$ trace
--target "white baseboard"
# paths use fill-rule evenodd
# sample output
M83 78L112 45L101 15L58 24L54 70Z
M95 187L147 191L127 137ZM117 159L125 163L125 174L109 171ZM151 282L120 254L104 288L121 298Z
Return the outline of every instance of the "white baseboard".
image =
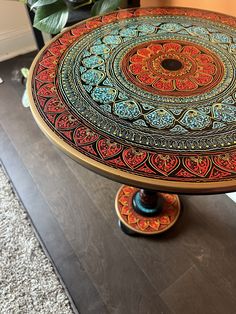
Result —
M36 46L34 38L31 29L27 28L22 28L24 29L11 29L4 32L0 32L0 62L16 56L22 54L32 51L36 49Z
M230 197L236 204L236 192L231 192L233 193L227 193L227 196Z

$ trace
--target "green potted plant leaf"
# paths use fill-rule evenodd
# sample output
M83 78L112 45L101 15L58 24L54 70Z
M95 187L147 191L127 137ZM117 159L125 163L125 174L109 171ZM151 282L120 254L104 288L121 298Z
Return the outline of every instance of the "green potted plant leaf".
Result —
M67 23L69 16L72 11L76 11L82 8L87 7L91 10L91 15L93 16L107 13L115 10L119 8L125 1L119 0L57 0L29 0L25 3L35 12L34 22L33 26L38 29L44 32L51 34L56 34L60 32L64 28Z

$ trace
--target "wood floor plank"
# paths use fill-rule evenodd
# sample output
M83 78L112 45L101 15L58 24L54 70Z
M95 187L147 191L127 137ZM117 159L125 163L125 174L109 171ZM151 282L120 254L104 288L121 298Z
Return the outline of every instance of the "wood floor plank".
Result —
M21 157L28 166L30 172L33 178L37 178L37 184L43 196L48 199L48 204L57 218L63 231L79 259L83 267L89 275L94 284L110 312L123 313L127 310L130 313L143 313L142 309L146 307L152 314L157 306L159 308L167 314L168 310L141 270L137 266L135 262L127 252L123 245L114 234L111 228L102 218L100 214L95 207L91 204L86 192L58 156L53 147L51 151L47 148L47 157L45 157L45 153L37 150L38 145L33 144L33 156L30 157L30 150L25 153L21 151ZM18 152L22 149L22 145L17 145ZM31 164L37 157L37 165ZM43 148L43 142L41 142L39 147ZM46 142L46 146L51 144Z
M194 314L201 314L205 313L210 314L221 314L225 313L230 314L234 314L236 306L235 300L232 301L231 294L225 293L219 287L215 285L205 276L201 272L196 266L194 266L189 270L170 287L165 291L161 294L162 297L171 308L175 314L189 313Z
M0 125L0 158L12 181L26 209L32 222L36 229L38 234L52 261L64 282L74 303L80 314L87 313L95 314L100 313L108 313L106 308L97 291L75 254L72 248L66 239L60 227L43 197L36 186L35 183L16 152L7 135ZM93 299L93 302L89 303L89 299Z

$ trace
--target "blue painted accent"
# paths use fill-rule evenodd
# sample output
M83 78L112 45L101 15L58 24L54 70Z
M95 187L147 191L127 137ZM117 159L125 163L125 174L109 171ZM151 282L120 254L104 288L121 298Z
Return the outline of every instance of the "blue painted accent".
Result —
M229 36L225 34L221 33L213 33L211 36L212 41L214 41L220 43L231 43L231 40Z
M141 202L140 196L138 192L134 195L133 200L133 202L135 211L144 216L151 216L157 214L160 212L160 208L158 207L150 208L144 207L142 203Z
M114 101L116 97L117 93L117 91L115 89L107 87L95 87L92 93L91 94L92 98L96 101L100 103L110 103Z
M103 55L104 54L109 53L110 49L109 47L104 44L100 44L102 45L95 45L90 48L91 53L99 55Z
M146 118L151 125L159 129L164 129L162 128L170 127L173 123L174 125L175 120L174 116L171 113L164 109L158 109L146 115Z
M87 58L86 58L82 60L83 65L87 67L88 68L93 68L101 66L103 63L104 65L104 61L101 57L97 56L92 56Z
M139 107L136 102L132 101L128 100L130 101L122 101L114 104L114 113L120 117L125 119L129 119L131 120L138 117L139 116L141 112Z
M222 101L223 104L235 104L235 101L232 96L231 96L227 98Z
M81 79L88 84L93 85L97 85L104 79L105 75L103 72L96 70L91 69L81 75Z
M197 35L202 36L209 35L209 33L207 29L202 27L201 27L194 26L190 27L186 30L192 35Z
M176 32L184 28L183 27L181 24L173 23L165 23L166 24L162 24L160 27L160 30L163 30L167 32Z
M156 29L153 25L149 24L145 24L145 23L143 24L139 26L138 25L138 29L137 27L138 31L140 31L145 34L154 33Z
M181 124L193 130L198 130L203 129L211 124L211 120L209 116L208 116L203 113L201 113L196 110L192 109L193 110L188 110L180 121Z
M136 37L138 34L138 32L134 29L130 27L129 27L122 29L120 33L121 36L128 37Z
M103 40L104 43L110 45L117 45L121 43L121 39L120 36L110 35L108 35L104 37Z
M236 120L236 107L230 105L222 104L214 104L212 108L214 118L220 121L225 122L235 122Z

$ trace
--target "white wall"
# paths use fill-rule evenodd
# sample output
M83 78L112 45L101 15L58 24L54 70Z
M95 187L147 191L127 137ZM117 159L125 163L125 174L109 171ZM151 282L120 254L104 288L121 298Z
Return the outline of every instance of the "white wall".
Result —
M13 57L17 55L25 53L36 49L34 37L31 30L30 23L25 7L23 4L16 1L12 1L0 0L0 61Z

